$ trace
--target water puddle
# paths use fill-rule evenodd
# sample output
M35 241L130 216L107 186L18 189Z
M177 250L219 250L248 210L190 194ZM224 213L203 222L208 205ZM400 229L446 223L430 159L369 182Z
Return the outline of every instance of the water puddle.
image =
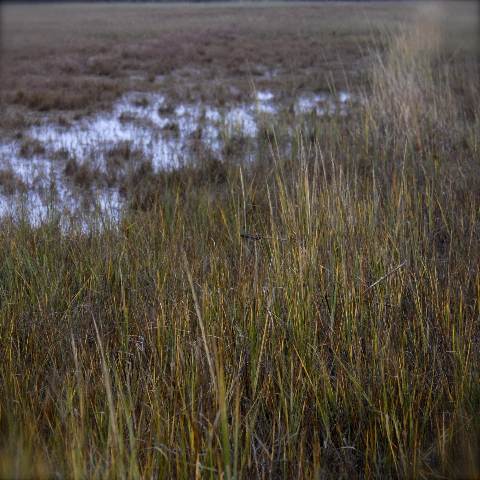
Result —
M320 116L328 114L333 115L338 110L341 115L345 115L347 113L349 105L352 100L352 96L346 92L339 92L335 97L327 94L322 94L310 96L300 96L295 106L295 110L296 114L302 114L315 112L316 114Z
M200 104L172 104L162 94L133 92L125 95L108 114L104 112L64 125L49 123L29 128L21 138L0 144L0 215L11 215L20 212L32 218L44 218L53 208L63 212L106 210L115 215L120 211L125 201L119 193L119 186L112 179L112 168L118 170L118 175L125 173L132 162L148 162L154 170L182 165L187 160L192 142L201 138L204 146L214 152L221 158L222 149L229 134L253 140L258 132L260 121L273 123L279 110L274 94L269 91L256 91L254 102L225 108L217 108ZM294 106L296 115L315 111L319 115L332 113L339 107L343 113L352 97L347 92L339 92L336 97L326 94L299 97ZM100 177L108 180L99 182Z

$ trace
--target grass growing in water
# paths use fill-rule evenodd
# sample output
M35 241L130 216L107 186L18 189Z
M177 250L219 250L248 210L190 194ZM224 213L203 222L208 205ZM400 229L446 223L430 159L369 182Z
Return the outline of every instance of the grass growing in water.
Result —
M127 214L119 223L100 217L89 233L53 220L35 228L23 220L4 221L0 233L1 440L0 475L45 477L55 471L67 478L117 478L285 478L362 477L479 476L478 448L480 427L479 338L479 234L478 109L463 109L453 74L429 77L428 64L439 60L430 50L411 48L405 68L396 70L403 43L392 43L392 56L379 57L374 67L371 100L346 117L311 118L293 133L297 147L293 156L285 157L270 134L270 153L249 166L225 165L223 183L199 184L195 177L168 176L146 211ZM470 94L479 106L478 89L461 80L461 99ZM437 109L431 108L432 87L436 88ZM392 101L394 92L405 92L400 103Z

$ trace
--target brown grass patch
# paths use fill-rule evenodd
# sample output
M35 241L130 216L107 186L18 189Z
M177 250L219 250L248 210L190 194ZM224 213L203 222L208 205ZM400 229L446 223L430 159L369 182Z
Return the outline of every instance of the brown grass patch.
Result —
M28 188L19 175L10 167L4 169L0 169L0 188L3 194L11 195L17 192L22 193L27 192Z
M98 168L94 167L90 161L86 159L80 164L75 157L70 157L66 163L64 170L64 175L68 178L70 178L74 185L81 189L88 190L101 178Z
M28 137L23 140L21 145L19 151L20 156L24 158L31 158L35 156L42 155L46 154L46 150L43 144L39 140L32 138Z

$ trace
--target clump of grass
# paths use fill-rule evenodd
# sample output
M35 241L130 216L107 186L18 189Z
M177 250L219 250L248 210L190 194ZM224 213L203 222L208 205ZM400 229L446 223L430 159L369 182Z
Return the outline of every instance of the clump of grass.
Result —
M142 107L144 108L148 106L149 105L149 101L146 96L142 96L135 98L133 101L133 105L137 107Z
M9 195L11 195L17 192L25 193L27 190L27 186L20 176L14 171L12 167L0 169L0 188L2 189L2 193Z
M113 164L119 165L127 161L134 160L140 157L142 153L141 151L132 147L132 141L121 141L106 150L105 155L108 165Z
M173 137L178 138L180 134L180 128L177 122L173 121L170 121L165 124L162 128L163 131L167 133L172 135Z
M448 136L435 136L432 110L419 111L411 129L406 127L406 106L391 103L385 89L397 81L387 56L375 67L372 100L349 115L299 119L290 132L290 150L283 150L281 136L267 130L261 133L265 157L238 165L206 156L200 164L154 173L150 161L136 163L127 190L136 188L131 210L114 220L105 211L91 224L61 224L55 216L34 227L26 219L4 220L0 232L0 317L2 394L0 400L1 474L45 477L56 471L65 477L246 478L402 477L478 477L480 470L478 451L480 425L479 338L480 204L478 162L479 121L447 109L454 105L449 95L436 96L437 110L456 120L441 126ZM198 182L201 170L222 168L221 182ZM418 90L414 103L427 106L431 90ZM429 139L428 148L416 148L416 136ZM80 168L72 163L70 176Z
M114 78L119 76L120 72L118 66L119 63L117 58L109 55L98 55L89 59L87 66L87 73Z
M131 122L136 120L137 118L136 114L135 113L130 111L131 110L126 110L128 111L124 111L119 115L118 120L120 120L122 122Z
M158 107L158 112L159 116L168 115L170 115L174 113L175 111L175 107L172 103L168 102L167 102Z
M55 150L49 154L49 157L54 160L68 160L70 157L70 152L68 148L62 147L61 149Z
M71 179L74 185L82 189L89 189L101 178L97 167L94 167L88 159L83 160L83 162L79 163L75 156L71 156L66 162L64 170L64 174L67 178Z
M16 134L22 135L22 130L29 127L31 125L31 121L24 115L18 112L9 112L9 114L3 114L0 120L0 124L2 128L7 129L17 130Z
M42 155L46 154L46 150L42 142L37 139L28 137L24 138L20 146L19 153L21 157L27 158L31 158L35 156Z

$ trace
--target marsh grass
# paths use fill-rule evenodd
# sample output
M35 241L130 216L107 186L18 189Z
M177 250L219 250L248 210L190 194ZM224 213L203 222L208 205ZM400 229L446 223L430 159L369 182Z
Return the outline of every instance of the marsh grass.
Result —
M229 102L242 102L250 100L250 76L254 77L259 87L279 91L285 96L294 96L299 88L310 91L327 90L326 71L334 78L338 87L345 86L345 66L349 73L349 83L359 85L368 62L361 52L379 32L377 25L394 26L410 18L416 8L395 5L391 8L365 5L354 7L356 15L346 14L347 5L304 4L272 3L266 4L224 4L198 5L186 3L182 5L139 4L134 7L122 4L96 5L75 4L39 5L2 4L2 66L0 80L0 106L6 110L2 116L0 126L9 129L18 117L18 111L29 114L29 121L46 114L71 111L82 116L110 106L127 90L156 91L161 87L171 102L200 102L223 106Z
M374 59L371 100L346 115L302 116L291 134L292 154L284 154L279 132L266 126L257 140L263 149L255 160L238 164L205 158L201 163L155 174L144 165L137 178L138 198L118 221L104 212L88 224L64 223L55 215L34 227L24 218L4 219L0 233L1 443L0 476L46 478L56 471L64 478L234 478L419 477L474 478L480 477L479 286L479 110L465 116L452 76L434 76L431 64L443 59L413 45L401 56L405 44L392 35L387 53ZM131 151L125 143L112 152L112 159L128 160ZM468 86L478 105L478 77L471 76Z

